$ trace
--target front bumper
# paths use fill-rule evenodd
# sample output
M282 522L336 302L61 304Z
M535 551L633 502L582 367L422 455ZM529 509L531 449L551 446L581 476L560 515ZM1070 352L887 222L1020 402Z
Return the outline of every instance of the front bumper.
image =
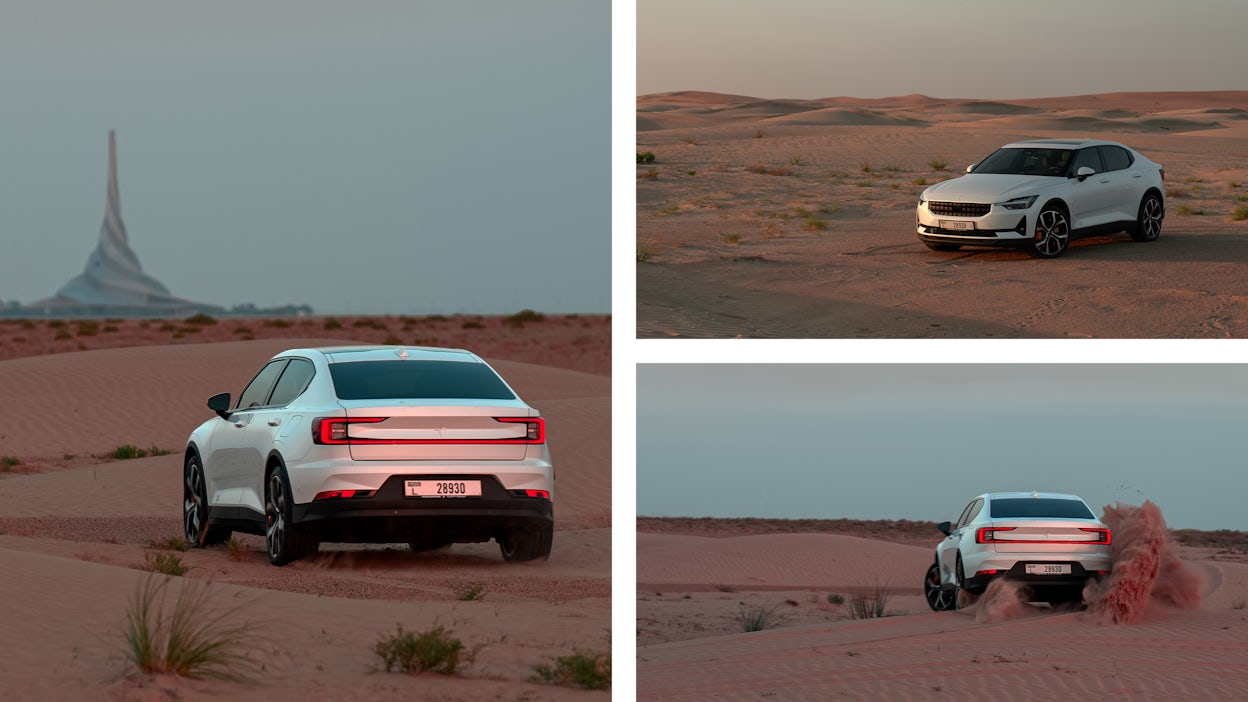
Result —
M925 202L918 205L916 217L916 231L920 239L926 243L980 246L1004 246L1026 247L1032 245L1032 237L1028 227L1030 222L1034 222L1036 213L1031 210L1008 210L994 204L983 216L944 215L933 213ZM969 229L955 229L954 226L972 227Z

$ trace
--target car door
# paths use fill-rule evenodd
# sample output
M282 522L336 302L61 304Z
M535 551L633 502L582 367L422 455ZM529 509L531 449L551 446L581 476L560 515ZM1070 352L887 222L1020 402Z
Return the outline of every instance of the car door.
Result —
M276 449L280 454L283 448L281 438L287 428L299 421L298 411L291 409L290 405L307 387L314 374L314 366L310 361L298 357L289 359L273 386L273 390L263 406L258 406L249 412L250 418L243 430L241 442L241 459L245 466L239 487L238 499L241 506L264 513L264 475L270 453Z
M1112 189L1112 201L1106 214L1106 222L1117 222L1134 221L1138 213L1138 209L1145 187L1142 173L1131 168L1133 159L1128 151L1121 147L1110 145L1098 146Z
M215 441L211 452L210 489L216 494L211 503L237 506L241 504L241 491L254 467L244 443L246 430L254 420L257 408L267 405L274 386L288 362L288 359L278 359L267 363L245 388L223 430L219 441Z
M961 547L963 533L966 527L978 512L983 503L983 498L977 498L968 504L950 530L949 534L940 546L940 565L942 582L952 584L956 582L955 570L957 553Z
M1077 174L1079 168L1086 166L1092 168L1095 173L1081 181L1076 178L1071 183L1071 195L1069 204L1072 218L1071 227L1076 230L1095 226L1112 220L1112 214L1115 204L1115 187L1111 175L1106 172L1098 147L1087 147L1077 152L1069 172L1073 175Z

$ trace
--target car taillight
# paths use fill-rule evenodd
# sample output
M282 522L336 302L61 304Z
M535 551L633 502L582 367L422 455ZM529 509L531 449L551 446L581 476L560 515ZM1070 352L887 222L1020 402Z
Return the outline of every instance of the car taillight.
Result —
M311 426L314 444L344 445L349 443L347 425L354 423L375 423L385 421L384 417L323 417L314 419Z
M370 490L335 490L317 493L313 501L329 499L340 499L363 498L372 497L376 491Z
M499 422L510 423L518 423L526 425L526 434L522 443L527 443L538 444L545 443L545 423L543 418L519 418L497 417L494 419Z
M1107 528L1080 528L1081 531L1089 532L1098 534L1098 539L1089 543L1094 543L1104 545L1110 545L1112 542L1111 530Z
M983 527L976 531L976 543L992 543L996 541L994 533L998 531L1011 531L1015 529L1014 527Z
M509 490L512 495L519 497L539 498L544 499L550 499L550 494L548 490L532 489Z

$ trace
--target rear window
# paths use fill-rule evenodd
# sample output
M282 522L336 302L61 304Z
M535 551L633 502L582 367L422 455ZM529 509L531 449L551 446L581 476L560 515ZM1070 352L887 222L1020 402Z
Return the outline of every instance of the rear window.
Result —
M337 398L344 400L360 400L405 398L420 399L469 399L512 400L516 397L488 366L478 363L443 361L388 360L335 363L329 366Z
M1048 498L1005 498L991 501L990 515L991 519L1008 518L1051 518L1094 519L1094 516L1084 503L1075 500Z

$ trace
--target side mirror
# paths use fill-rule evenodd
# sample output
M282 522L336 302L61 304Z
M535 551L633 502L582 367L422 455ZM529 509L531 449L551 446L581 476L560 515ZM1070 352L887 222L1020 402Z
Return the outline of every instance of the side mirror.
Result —
M230 393L220 393L209 398L207 402L207 406L223 419L228 419L231 413L229 410L231 399Z
M966 171L967 173L971 173L975 167L975 165L974 164L967 166Z
M951 534L951 522L947 521L943 521L937 525L938 529L947 536Z
M1088 166L1083 166L1077 169L1076 174L1079 181L1082 182L1088 177L1095 174L1095 170Z

